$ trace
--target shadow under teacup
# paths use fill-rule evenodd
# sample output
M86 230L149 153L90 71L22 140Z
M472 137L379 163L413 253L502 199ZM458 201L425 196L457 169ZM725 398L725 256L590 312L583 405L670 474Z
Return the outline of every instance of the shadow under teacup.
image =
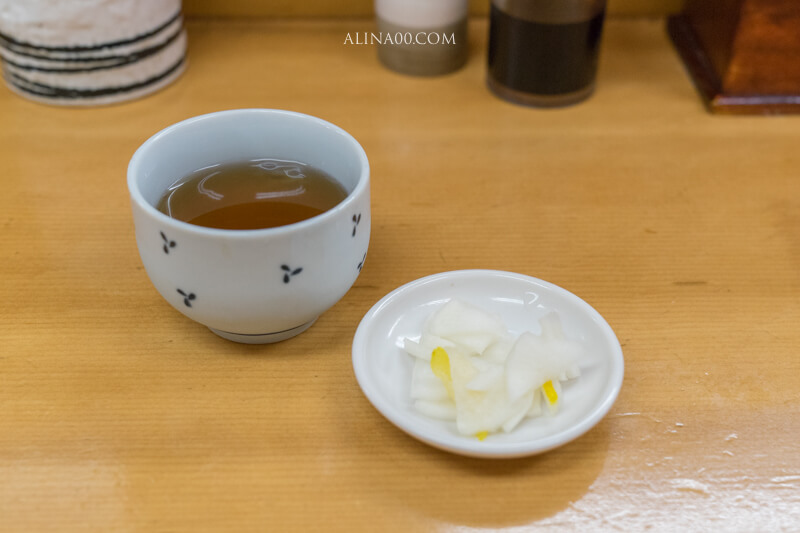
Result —
M352 287L366 259L371 227L370 207L369 164L364 150L355 139L341 128L315 117L289 111L262 109L244 109L219 112L195 117L173 125L151 137L134 153L127 171L138 249L145 269L156 289L175 309L227 339L250 344L275 342L293 337L309 328L319 315L334 305ZM340 204L312 218L284 226L250 230L230 230L198 226L169 217L154 206L173 183L197 169L222 163L259 159L270 158L302 162L328 173L344 187L348 194Z

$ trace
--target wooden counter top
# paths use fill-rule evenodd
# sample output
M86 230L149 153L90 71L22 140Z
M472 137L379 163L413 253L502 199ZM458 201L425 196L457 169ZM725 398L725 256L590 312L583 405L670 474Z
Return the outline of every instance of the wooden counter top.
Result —
M663 20L613 20L606 26L597 94L574 108L542 111L517 107L492 97L484 86L486 22L478 19L471 27L473 53L466 69L434 80L403 77L380 67L373 46L344 45L347 33L372 30L371 21L332 22L189 21L189 68L175 84L147 99L107 108L75 110L41 106L0 90L0 531L193 531L460 531L495 529L551 531L798 531L800 518L800 117L717 117L707 114L666 36ZM285 108L320 116L348 130L363 144L372 165L373 234L367 262L354 288L305 334L274 346L244 346L223 340L174 311L151 286L137 254L125 179L128 160L141 142L171 123L206 112L243 107ZM501 461L468 459L435 450L403 434L377 412L358 389L350 361L351 340L361 317L380 297L400 285L430 273L467 268L503 269L553 281L587 300L610 322L623 346L627 370L622 392L608 417L579 440L539 457Z

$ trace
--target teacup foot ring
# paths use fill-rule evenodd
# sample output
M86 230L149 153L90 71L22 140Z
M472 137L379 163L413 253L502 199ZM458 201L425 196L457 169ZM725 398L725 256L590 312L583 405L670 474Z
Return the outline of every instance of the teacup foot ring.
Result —
M249 344L265 344L279 342L293 337L303 332L312 326L316 320L315 318L306 323L296 327L276 332L260 334L243 334L224 331L212 328L209 328L212 332L221 337L228 340L240 343Z

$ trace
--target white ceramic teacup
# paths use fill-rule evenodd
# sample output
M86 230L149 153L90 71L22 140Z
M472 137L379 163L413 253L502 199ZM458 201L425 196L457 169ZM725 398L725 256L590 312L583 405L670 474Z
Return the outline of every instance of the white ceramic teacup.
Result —
M147 140L133 155L127 171L138 249L145 268L157 291L176 309L226 339L247 343L271 343L293 337L309 328L319 315L334 305L352 287L366 259L371 227L369 165L364 150L354 138L340 128L318 118L288 111L244 108L198 116L170 126ZM348 192L346 199L332 209L304 221L280 227L254 230L229 230L201 227L174 219L154 208L165 191L177 180L202 167L225 162L249 160L261 158L294 160L317 167L337 179Z

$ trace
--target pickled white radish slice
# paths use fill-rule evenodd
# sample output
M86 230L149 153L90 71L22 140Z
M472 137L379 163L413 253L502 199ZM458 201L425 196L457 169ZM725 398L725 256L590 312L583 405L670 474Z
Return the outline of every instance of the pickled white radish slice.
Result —
M427 361L420 359L416 359L412 375L411 388L410 395L412 399L435 401L451 401L446 388L440 380L434 374Z
M448 400L447 402L441 401L416 400L414 404L415 409L422 414L431 418L450 421L456 421L456 408L454 404Z
M474 352L480 354L491 344L506 335L507 329L500 318L459 300L454 300L449 301L432 316L427 324L427 332L468 348Z
M518 338L506 360L506 385L510 401L514 401L534 389L541 387L546 382L551 380L556 382L567 377L567 373L574 370L575 360L582 351L579 344L561 340L548 342L542 337L533 334L529 332L525 332Z
M566 338L558 315L550 312L539 320L540 334L526 332L514 338L498 317L459 300L450 300L427 319L419 339L403 339L403 347L414 359L410 396L417 411L432 418L455 421L459 433L482 440L492 433L513 431L525 418L557 413L562 391L561 382L578 377L580 373L578 362L585 352L581 344Z
M428 333L422 336L419 341L415 341L406 337L403 342L405 351L411 355L422 359L426 361L430 361L433 350L438 347L449 348L456 345L452 342L432 334Z
M479 367L477 358L473 358L472 365L479 369L479 374L465 385L467 389L473 391L486 391L492 388L503 385L504 373L504 366L483 362L485 366L482 368Z

